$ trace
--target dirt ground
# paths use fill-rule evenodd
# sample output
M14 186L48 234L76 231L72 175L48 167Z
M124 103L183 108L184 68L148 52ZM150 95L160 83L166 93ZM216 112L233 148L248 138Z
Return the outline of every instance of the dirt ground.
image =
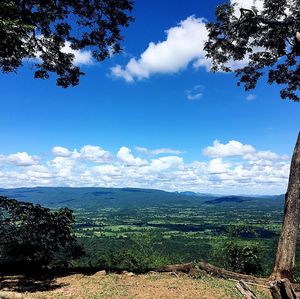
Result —
M204 276L195 280L185 275L178 276L169 274L162 274L154 273L142 275L122 274L112 274L106 275L101 272L98 272L92 275L75 274L48 280L41 281L28 279L21 276L4 277L0 277L0 298L72 298L94 299L99 298L103 299L114 298L140 298L144 299L161 298L165 299L172 298L183 298L216 299L243 298L235 288L236 282ZM254 287L253 289L261 299L271 298L267 289Z

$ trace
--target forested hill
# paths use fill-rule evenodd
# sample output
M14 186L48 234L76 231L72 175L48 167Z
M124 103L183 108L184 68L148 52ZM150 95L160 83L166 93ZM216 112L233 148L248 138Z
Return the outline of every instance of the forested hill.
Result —
M283 204L284 195L274 196L258 196L254 197L236 196L218 196L207 194L202 194L190 192L168 192L160 190L131 188L102 188L84 187L80 188L62 187L37 187L34 188L0 189L0 195L16 199L22 201L26 201L39 204L50 207L89 208L110 208L108 207L119 208L137 207L139 208L156 206L173 206L196 207L200 205L253 205L264 205Z

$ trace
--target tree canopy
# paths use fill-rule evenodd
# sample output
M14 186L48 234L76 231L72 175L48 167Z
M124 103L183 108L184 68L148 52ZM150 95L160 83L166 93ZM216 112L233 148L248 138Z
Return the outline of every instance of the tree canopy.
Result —
M121 51L120 43L122 39L121 31L122 27L127 27L133 18L129 15L133 7L133 2L129 0L59 0L53 1L47 0L43 1L33 0L0 0L0 69L5 73L16 71L23 63L25 59L36 59L34 77L44 79L49 78L49 73L57 73L57 85L64 87L73 86L79 83L80 76L84 74L78 65L74 65L74 54L61 51L67 41L72 50L90 49L95 60L101 61L113 54Z
M82 247L78 244L75 236L72 231L72 225L75 221L71 210L65 208L54 211L41 206L15 200L0 196L0 262L1 268L6 267L19 269L28 264L32 268L40 268L47 267L64 266L68 265L70 261L82 255L83 251Z
M217 7L216 12L216 20L207 24L207 28L209 32L209 39L206 43L205 48L207 55L212 61L212 71L223 71L227 72L234 71L238 79L238 85L243 84L246 90L250 90L256 87L258 80L262 77L264 73L268 75L268 84L276 83L282 86L280 94L283 99L290 99L294 101L299 101L300 75L300 66L299 62L300 50L300 0L264 0L262 10L254 6L249 9L240 8L235 4L226 3ZM231 61L244 61L246 64L234 70L229 66Z

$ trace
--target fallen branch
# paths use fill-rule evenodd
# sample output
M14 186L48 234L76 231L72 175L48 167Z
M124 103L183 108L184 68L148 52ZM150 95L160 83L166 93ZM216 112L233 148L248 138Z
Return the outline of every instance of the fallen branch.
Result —
M225 269L214 266L206 262L203 261L198 263L198 265L199 269L203 270L209 274L228 279L242 280L244 281L253 283L261 285L269 286L269 281L268 279L260 278L255 277L251 275L242 274L226 270Z
M260 284L247 281L247 283L246 281L247 285L251 285L257 287L264 288L269 290L270 288L270 286L264 284ZM236 279L234 279L228 278L229 281L238 282L240 281Z
M154 270L157 272L174 272L174 273L178 272L187 273L194 273L195 271L199 274L200 273L205 273L219 277L227 279L231 279L237 281L243 280L245 282L256 285L264 287L270 288L270 280L265 278L258 278L254 276L250 275L242 274L226 270L222 268L217 267L208 263L204 261L202 261L197 264L191 263L180 264L168 265ZM288 281L295 292L300 291L300 285L294 283L292 284ZM281 297L283 298L288 298L290 297ZM294 297L297 298L299 297Z
M246 284L243 280L241 280L237 283L236 287L244 297L246 299L259 299L255 294Z
M195 268L194 264L192 263L187 263L185 264L179 264L169 265L159 268L154 271L159 272L174 272L174 273L178 272L189 273L190 271L191 270Z

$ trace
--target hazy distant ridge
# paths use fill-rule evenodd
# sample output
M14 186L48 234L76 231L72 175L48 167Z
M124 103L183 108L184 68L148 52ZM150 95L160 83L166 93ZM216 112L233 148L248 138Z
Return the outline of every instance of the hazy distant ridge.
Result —
M116 207L123 208L161 206L191 206L193 207L205 204L222 204L230 202L238 203L242 203L246 201L256 201L258 200L263 202L268 201L283 201L284 195L270 197L262 196L253 197L233 196L218 196L207 194L196 193L188 191L184 192L168 192L160 190L132 188L104 188L84 187L80 188L62 187L37 187L34 188L0 189L0 195L5 196L23 201L26 201L43 205L50 207L59 207L64 206L72 208L93 208Z

